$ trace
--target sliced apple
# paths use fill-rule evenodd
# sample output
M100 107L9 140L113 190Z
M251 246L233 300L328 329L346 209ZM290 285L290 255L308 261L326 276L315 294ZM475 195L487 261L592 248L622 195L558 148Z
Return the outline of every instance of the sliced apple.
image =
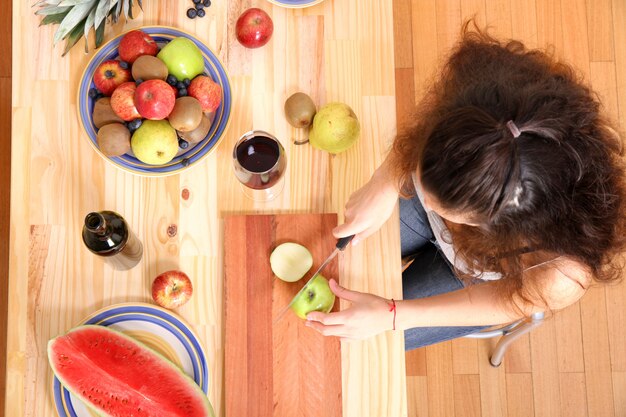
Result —
M305 247L299 244L291 242L287 242L276 247L271 254L270 259L270 266L275 275L280 279L287 282L294 282L300 280L310 269L313 263L313 259L309 250Z

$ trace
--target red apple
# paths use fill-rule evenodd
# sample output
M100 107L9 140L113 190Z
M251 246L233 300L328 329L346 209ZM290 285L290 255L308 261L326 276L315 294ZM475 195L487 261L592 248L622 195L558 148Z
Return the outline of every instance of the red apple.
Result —
M111 97L111 106L115 114L125 121L130 121L141 117L135 105L134 97L136 89L136 86L134 82L126 82L116 88Z
M193 289L191 281L185 273L175 270L171 270L158 275L153 282L152 287L152 297L155 302L161 306L169 309L179 307L186 303L191 297L193 293Z
M192 81L188 89L188 95L197 99L201 104L203 112L212 112L216 110L220 104L222 99L222 89L220 85L215 82L208 76L197 76Z
M122 84L131 80L131 74L130 70L122 68L119 61L115 60L107 60L100 64L96 69L94 73L94 83L97 89L103 94L109 97L117 87Z
M139 84L135 92L135 104L140 115L145 118L152 120L161 120L166 118L171 112L175 103L176 95L169 84L162 80L156 79L152 79Z
M273 30L273 22L269 15L264 11L258 8L250 8L241 14L236 23L236 35L239 42L244 46L248 48L257 48L266 44L272 36Z
M118 50L120 58L121 59L131 64L141 55L150 55L155 56L158 52L158 45L152 37L146 33L140 30L133 30L124 35L119 44Z

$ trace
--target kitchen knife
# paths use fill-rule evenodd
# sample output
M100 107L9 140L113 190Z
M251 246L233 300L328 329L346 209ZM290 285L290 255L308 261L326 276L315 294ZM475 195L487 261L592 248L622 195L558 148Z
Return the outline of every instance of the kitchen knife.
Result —
M320 266L307 282L298 293L294 296L289 304L279 313L274 321L274 323L278 322L290 308L300 295L300 294L304 292L308 286L313 280L332 260L340 251L343 251L354 237L354 235L350 235L339 239L332 253L328 257Z

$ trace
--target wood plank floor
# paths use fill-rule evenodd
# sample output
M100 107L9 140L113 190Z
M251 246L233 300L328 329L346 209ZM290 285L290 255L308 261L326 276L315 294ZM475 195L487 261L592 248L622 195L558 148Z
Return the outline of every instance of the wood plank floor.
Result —
M10 210L10 189L11 155L11 61L12 49L11 45L12 15L12 3L8 2L0 16L0 44L5 46L0 61L0 190L2 190L2 198L0 198L0 410L5 410L5 396L6 352L8 293L7 295L8 279L9 234L10 228L9 216Z
M622 417L626 416L626 280L617 285L592 288L580 302L559 313L534 332L515 343L506 355L504 364L496 370L488 365L488 354L492 342L462 339L416 350L406 354L409 417L504 417ZM473 15L481 26L489 25L497 37L519 39L531 47L553 46L557 56L575 65L599 94L609 115L620 122L622 131L626 130L626 1L620 0L395 0L394 9L397 112L400 129L410 119L413 107L449 49L457 39L462 22Z

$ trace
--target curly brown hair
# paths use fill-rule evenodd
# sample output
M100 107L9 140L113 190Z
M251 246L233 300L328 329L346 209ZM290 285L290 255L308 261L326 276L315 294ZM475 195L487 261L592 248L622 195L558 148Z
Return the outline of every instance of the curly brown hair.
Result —
M421 185L445 210L468 214L480 227L462 226L451 228L450 235L457 254L475 271L500 271L505 277L502 283L509 291L522 289L526 264L520 261L524 252L544 253L545 258L564 256L585 265L596 281L609 281L618 278L622 269L617 256L625 249L626 221L625 216L626 190L622 143L611 123L602 113L600 101L573 68L544 51L527 49L520 41L500 42L475 26L470 30L470 20L463 26L462 39L452 52L436 80L418 106L414 125L396 138L391 153L395 174L403 190L414 193L410 176L418 172Z

